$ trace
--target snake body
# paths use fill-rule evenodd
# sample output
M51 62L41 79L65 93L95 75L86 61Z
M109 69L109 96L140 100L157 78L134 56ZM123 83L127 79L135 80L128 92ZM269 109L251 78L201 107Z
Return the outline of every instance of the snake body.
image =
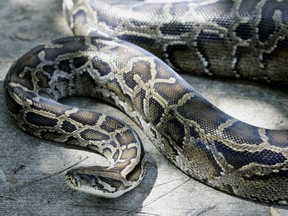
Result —
M91 111L64 105L58 102L59 99L70 96L85 96L101 98L115 105L132 118L143 130L165 157L188 175L208 185L225 192L247 198L270 202L288 202L288 131L259 128L240 121L226 114L214 106L199 94L170 67L157 57L141 48L123 40L100 37L84 36L76 36L51 41L33 49L16 61L7 74L4 84L6 103L9 112L23 130L42 138L80 146L96 151L108 159L110 166L106 167L95 166L78 168L67 172L66 177L68 185L75 189L104 197L116 197L132 189L140 182L144 175L145 155L142 144L137 135L128 125L113 117ZM69 20L74 23L74 31L81 25L81 20L88 23L89 18L95 15L96 7L92 1L79 1L64 1L66 13L70 11ZM182 10L189 6L188 2L180 4L161 4L163 13L171 13L178 8ZM264 7L265 3L274 2L276 5L287 1L249 1L253 5ZM207 5L213 4L219 9L219 4L232 1L207 1ZM103 19L103 12L100 19L106 26L109 22L113 26L113 19ZM269 79L278 82L278 75L270 74ZM149 23L139 21L138 25L152 28ZM201 1L194 0L192 5L199 3L199 8L203 7ZM122 20L124 24L136 25L135 22ZM280 35L276 41L285 41L286 37ZM174 28L163 24L167 32ZM279 12L277 12L273 20L279 20ZM127 35L135 33L127 27ZM286 28L281 20L281 32ZM282 79L286 82L288 77L284 75ZM261 46L257 52L263 54ZM279 48L274 47L270 54ZM276 58L279 63L285 60ZM132 5L133 1L128 1L128 5ZM106 3L99 0L99 5ZM159 3L154 7L159 10ZM280 54L287 51L280 49ZM215 43L220 39L216 36ZM114 18L114 12L109 15ZM183 28L176 28L177 32Z
M288 4L287 0L199 0L194 0L172 3L153 3L137 0L127 0L123 1L115 0L75 0L64 0L64 9L66 16L75 35L99 35L116 37L136 44L151 52L163 60L173 69L182 73L190 73L221 77L246 79L284 84L288 84L288 72L286 67L288 55Z

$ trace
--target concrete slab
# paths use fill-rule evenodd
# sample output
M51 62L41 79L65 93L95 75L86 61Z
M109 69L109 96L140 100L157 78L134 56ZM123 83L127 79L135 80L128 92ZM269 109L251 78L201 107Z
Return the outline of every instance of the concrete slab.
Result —
M0 90L0 160L0 215L7 215L163 215L230 215L274 215L288 215L288 206L271 205L245 200L222 193L204 185L190 178L168 162L156 149L143 133L137 129L144 141L146 150L149 156L146 176L142 183L134 190L118 199L109 200L74 191L68 188L64 179L65 170L72 166L89 164L102 159L98 156L92 153L50 142L44 141L26 134L17 128L7 114L4 104L2 87ZM6 73L13 61L38 44L54 38L66 36L71 34L62 15L61 2L57 0L11 0L0 2L0 85L2 85ZM232 115L246 122L259 126L274 128L288 128L288 100L287 89L283 88L263 86L251 82L215 80L185 75L183 76L202 94L217 106ZM124 115L120 111L89 99L72 98L64 101L64 103L101 110L119 116L132 124L131 120Z

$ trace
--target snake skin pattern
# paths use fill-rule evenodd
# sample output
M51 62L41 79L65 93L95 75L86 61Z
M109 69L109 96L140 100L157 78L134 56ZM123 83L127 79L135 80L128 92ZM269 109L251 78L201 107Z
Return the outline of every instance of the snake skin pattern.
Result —
M190 73L230 78L239 78L284 84L288 84L288 72L287 68L288 50L288 0L196 0L171 3L148 3L138 0L64 0L64 7L66 16L75 35L99 35L116 37L136 44L151 52L163 60L171 67L179 72Z
M145 155L142 144L137 135L128 125L114 118L103 114L64 105L56 101L69 96L85 96L101 98L113 104L130 116L143 130L165 157L188 175L208 185L225 192L247 198L270 202L279 202L284 203L288 201L288 130L270 130L253 126L242 122L224 113L206 100L200 95L170 67L155 56L141 48L123 40L98 37L75 36L52 41L36 47L15 62L7 74L4 84L4 88L7 108L20 127L27 132L45 139L81 146L95 151L107 158L110 163L110 167L82 167L67 172L66 177L69 186L78 190L104 197L116 197L134 188L142 179L145 172ZM84 7L81 17L84 19L95 12ZM177 4L162 4L169 8L169 14ZM207 1L212 4L214 2L217 8L218 3L231 1ZM81 1L63 1L69 4ZM85 1L89 7L93 7L90 1ZM79 24L76 18L74 27ZM284 1L272 1L279 4ZM201 5L200 1L192 1ZM250 1L253 7L254 1Z

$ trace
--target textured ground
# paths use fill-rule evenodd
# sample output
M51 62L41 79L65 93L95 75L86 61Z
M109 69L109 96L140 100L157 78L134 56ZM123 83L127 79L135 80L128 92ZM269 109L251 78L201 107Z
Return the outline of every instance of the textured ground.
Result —
M0 89L0 215L7 215L107 215L230 215L274 215L288 215L288 207L276 205L271 206L266 204L248 201L222 193L206 186L188 177L164 159L145 135L139 132L144 139L145 147L149 156L146 177L139 187L119 199L111 200L97 198L83 193L73 191L66 186L64 175L66 169L79 163L83 165L95 162L99 157L91 153L71 148L51 142L44 141L26 134L17 129L7 114L4 104L2 87ZM61 13L61 0L5 0L0 2L0 86L12 62L33 47L42 42L71 34ZM273 128L288 128L288 100L287 89L281 89L273 87L260 86L253 83L222 81L196 77L186 75L185 77L194 87L214 104L230 114L242 120L255 125ZM131 121L117 110L87 99L68 99L65 103L78 105L89 108L97 108L121 117L127 121Z

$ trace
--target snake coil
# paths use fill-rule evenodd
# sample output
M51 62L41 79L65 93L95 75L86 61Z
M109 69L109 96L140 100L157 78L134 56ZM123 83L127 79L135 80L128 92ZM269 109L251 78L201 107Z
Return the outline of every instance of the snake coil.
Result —
M288 79L287 71L284 64L287 53L287 1L232 1L224 0L190 1L179 3L152 4L129 0L126 5L115 0L110 1L64 0L64 11L75 34L92 34L111 35L114 39L104 37L78 36L54 40L33 49L16 61L7 74L4 85L7 108L20 128L36 136L49 140L81 146L95 151L106 157L111 165L107 167L94 166L78 168L67 172L66 180L72 188L100 196L109 197L116 197L134 188L142 179L144 174L145 154L139 137L129 126L113 117L91 111L60 104L57 100L70 96L85 96L101 98L114 104L132 118L143 130L165 157L188 175L208 185L225 192L247 198L273 202L286 202L288 198L288 131L259 128L242 122L226 114L211 104L200 95L170 67L155 56L141 48L119 39L134 41L153 52L177 70L189 71L229 77L239 77L286 84Z

